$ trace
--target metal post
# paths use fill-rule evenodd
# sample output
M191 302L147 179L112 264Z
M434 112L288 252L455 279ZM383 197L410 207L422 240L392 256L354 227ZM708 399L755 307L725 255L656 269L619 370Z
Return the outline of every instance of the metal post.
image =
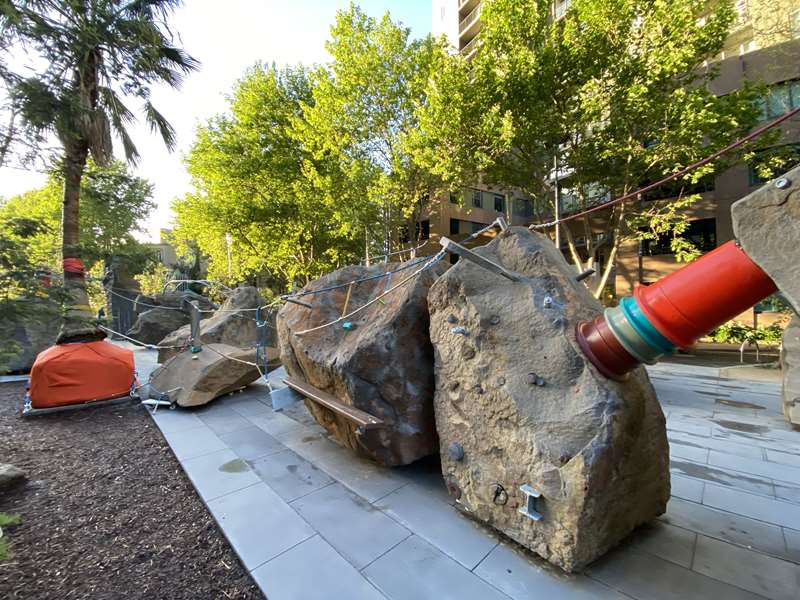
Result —
M512 281L516 282L520 281L520 277L516 275L494 262L481 256L444 236L440 241L440 244L446 251L468 260L485 269L502 276Z

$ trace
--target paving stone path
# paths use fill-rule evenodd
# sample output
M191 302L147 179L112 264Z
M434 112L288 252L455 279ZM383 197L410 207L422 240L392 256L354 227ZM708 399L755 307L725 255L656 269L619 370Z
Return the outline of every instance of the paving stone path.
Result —
M649 369L667 418L671 450L672 494L667 513L579 575L567 576L458 513L446 492L435 460L397 469L380 468L331 442L308 414L301 402L291 403L277 372L270 375L282 410L274 411L265 385L256 385L198 410L159 410L153 417L196 488L241 559L269 599L445 599L472 600L551 598L588 599L753 599L797 600L800 596L800 432L793 432L781 416L778 385L718 378L716 369L662 363ZM145 376L154 365L151 351L136 350L139 374Z

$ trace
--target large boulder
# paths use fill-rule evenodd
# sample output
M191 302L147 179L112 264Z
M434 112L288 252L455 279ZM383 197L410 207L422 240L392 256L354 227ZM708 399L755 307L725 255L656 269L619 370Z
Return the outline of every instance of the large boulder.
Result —
M156 344L172 332L189 323L190 319L189 315L183 311L166 307L158 307L150 309L139 314L133 326L126 334L136 340L148 344Z
M775 283L794 310L800 314L800 225L800 165L785 174L766 184L746 197L734 203L731 208L731 213L734 236L744 251Z
M548 238L521 228L512 228L476 252L522 277L515 283L462 259L432 286L429 297L431 339L435 350L436 395L434 403L437 429L442 447L442 469L449 491L468 514L489 524L566 571L578 570L607 551L638 526L664 512L670 493L667 441L664 416L644 368L638 367L623 384L604 378L584 357L575 341L575 324L595 317L602 307L575 278L576 274ZM522 486L542 495L530 507L542 515L540 521L522 513L530 506Z
M383 421L384 427L362 430L350 420L310 400L305 401L314 418L342 444L384 465L403 465L435 452L438 446L433 416L433 350L428 335L428 312L426 298L430 286L445 268L441 264L425 271L385 297L357 314L350 320L354 328L344 328L342 322L304 334L297 333L337 319L342 315L349 286L300 298L312 308L286 303L279 312L277 322L281 359L289 375L332 395L341 403L361 410ZM379 276L400 266L396 263L369 266L349 266L329 274L307 285L302 291L307 292L348 283L357 279L374 276L378 278L352 285L347 304L348 312L365 304L421 267L412 266L389 278Z
M800 428L800 317L794 315L783 334L780 358L782 373L782 397L783 411L786 418L795 428Z
M203 346L201 352L193 353L187 350L176 355L153 372L149 381L150 386L161 393L165 393L180 406L186 407L203 405L220 396L247 386L260 376L258 368L249 363L254 363L256 358L256 350L238 348L224 344L212 343Z
M255 309L263 305L264 301L255 287L244 286L234 289L219 309L209 318L203 320L200 326L200 339L203 344L212 343L221 343L240 348L250 348L255 345L257 332L255 316ZM188 344L190 337L190 325L185 325L169 334L160 341L159 346L174 346L183 347ZM163 363L178 352L179 348L159 348L158 362Z
M42 299L31 298L24 301L29 305L29 313L14 322L7 322L0 324L0 346L6 351L12 349L13 354L4 367L0 368L0 372L15 373L28 373L32 366L38 354L54 344L62 321L60 307L58 303Z

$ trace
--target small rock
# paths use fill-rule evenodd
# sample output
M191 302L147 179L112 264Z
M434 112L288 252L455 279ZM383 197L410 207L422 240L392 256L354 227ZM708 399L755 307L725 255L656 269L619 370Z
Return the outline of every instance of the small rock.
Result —
M5 463L0 463L0 489L6 489L22 483L27 480L27 475L24 471L13 465Z

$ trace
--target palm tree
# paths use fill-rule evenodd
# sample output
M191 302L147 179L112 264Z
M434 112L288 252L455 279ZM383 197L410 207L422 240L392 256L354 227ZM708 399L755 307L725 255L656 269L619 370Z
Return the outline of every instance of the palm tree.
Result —
M41 140L54 133L61 147L60 165L64 178L63 215L63 254L65 283L73 298L57 342L97 339L105 336L91 323L79 242L79 212L81 180L90 153L97 165L106 166L112 159L112 134L118 137L128 161L135 164L139 155L126 128L136 119L133 113L123 102L123 98L137 101L151 130L159 133L170 150L175 146L175 130L150 102L151 87L163 82L177 89L185 75L198 68L199 63L175 44L166 20L181 1L174 0L0 0L0 76L10 91L13 108L18 110L23 127L33 138ZM11 52L24 50L35 62L27 72L10 68Z

